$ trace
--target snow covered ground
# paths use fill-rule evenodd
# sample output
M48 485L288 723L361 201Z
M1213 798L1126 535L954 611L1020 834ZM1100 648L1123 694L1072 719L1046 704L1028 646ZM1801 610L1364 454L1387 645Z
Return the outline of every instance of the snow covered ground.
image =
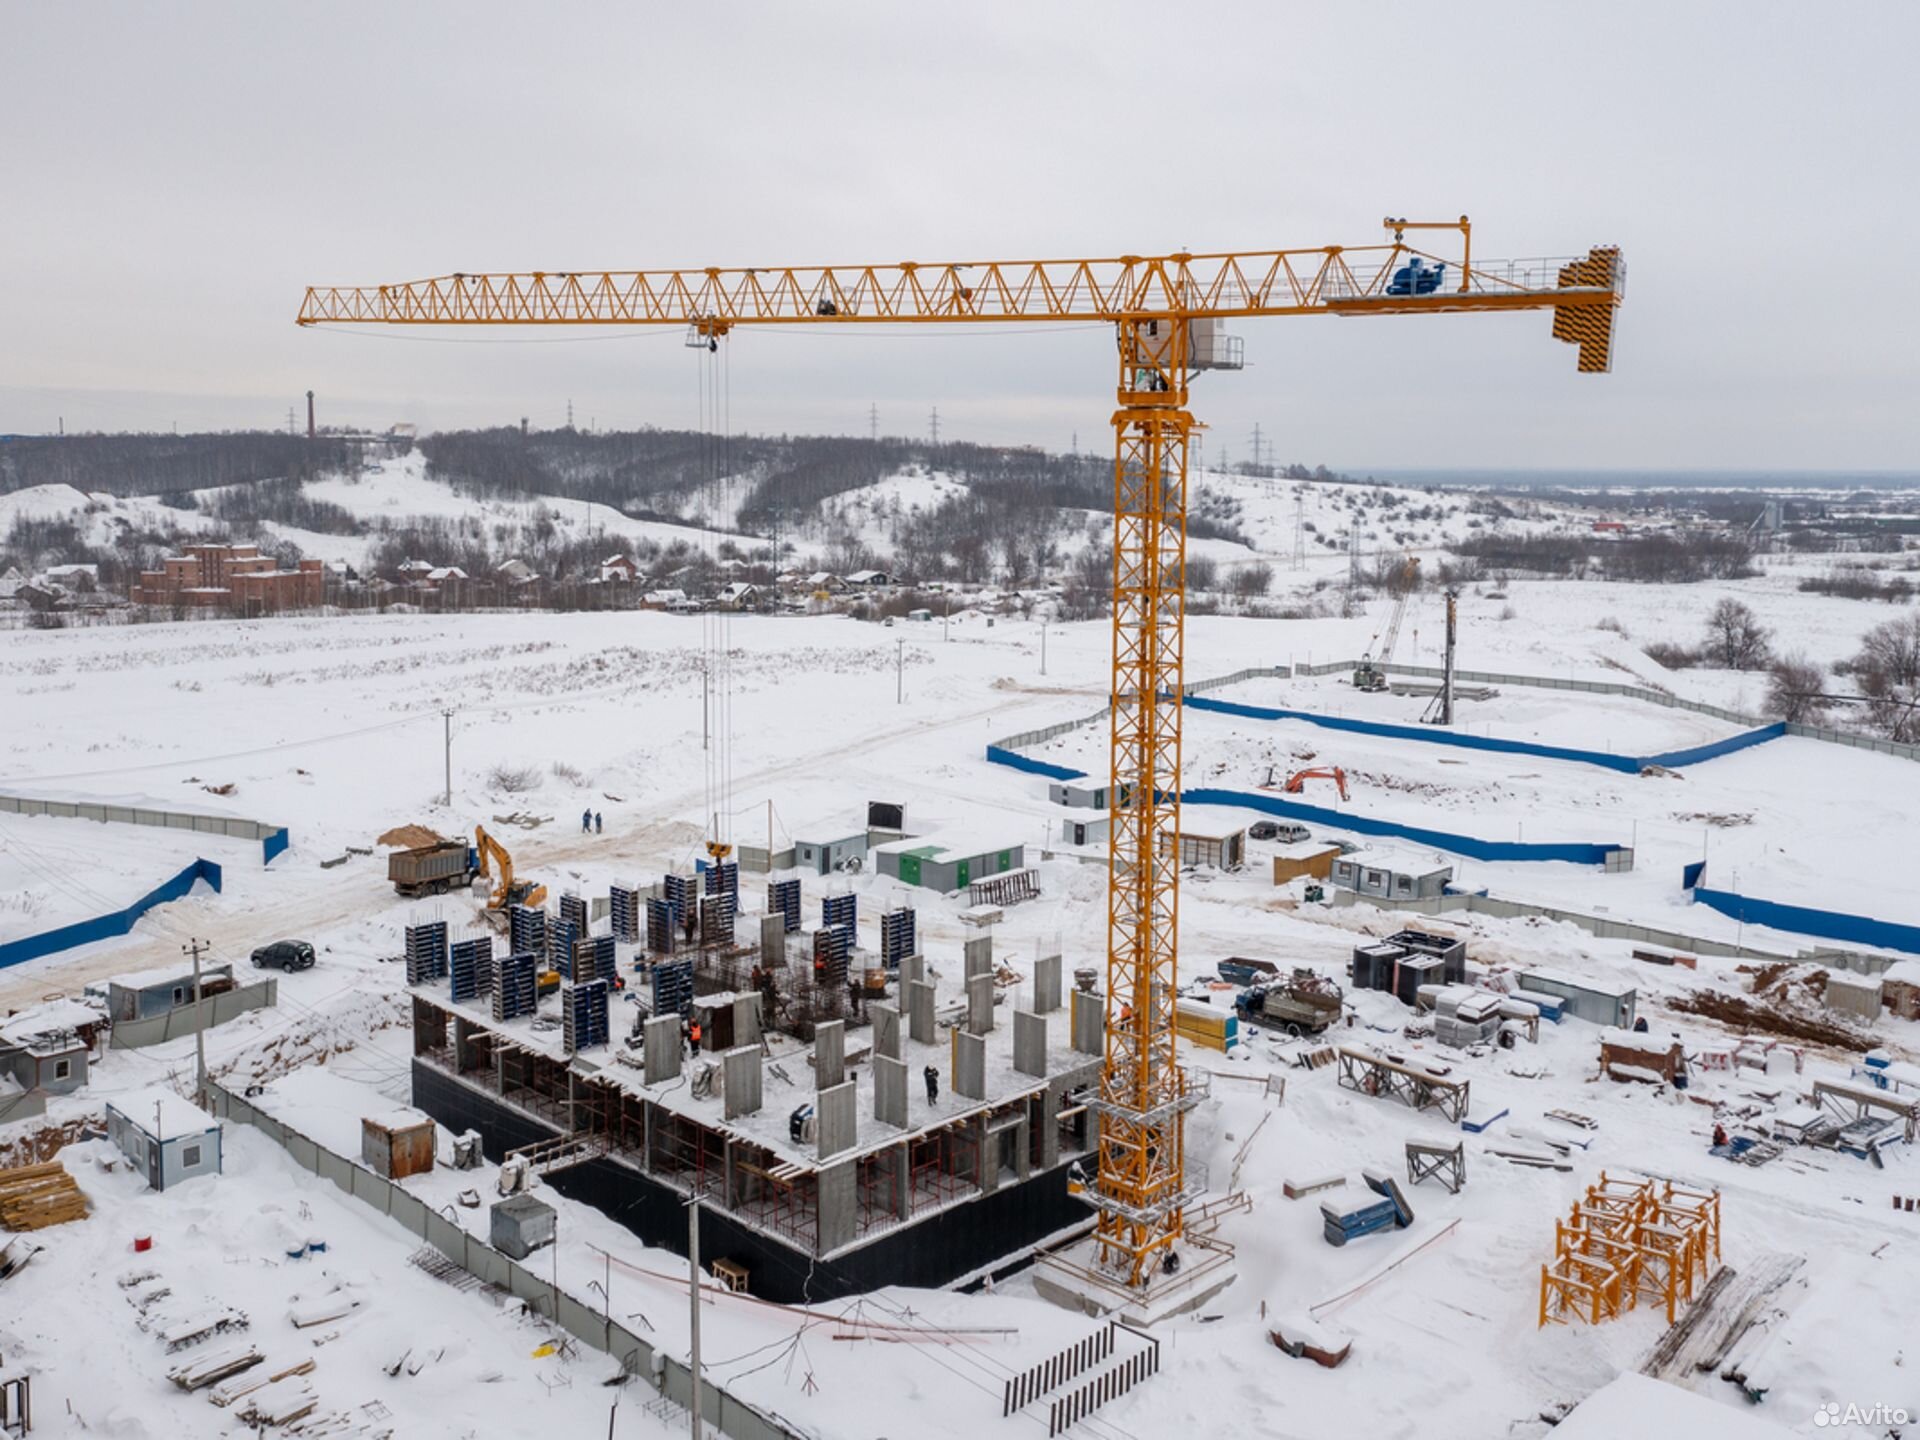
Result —
M1103 624L1050 626L1008 621L877 628L834 617L731 620L731 726L701 681L702 620L642 614L390 616L16 633L0 656L0 787L170 801L287 823L294 847L264 870L253 853L228 860L229 892L164 906L127 937L0 972L0 1010L176 956L187 937L210 938L221 960L287 935L316 943L317 968L281 979L279 1008L245 1015L210 1037L210 1065L298 1128L352 1152L358 1119L406 1099L408 1036L396 956L409 917L469 918L469 896L412 904L393 896L374 837L407 821L458 835L481 823L506 839L523 874L591 895L689 863L719 793L736 841L781 843L818 822L858 830L868 799L904 803L910 829L988 831L1039 851L1061 819L1039 779L985 763L988 740L1092 712L1104 702L1110 639ZM1840 1154L1800 1150L1754 1170L1706 1155L1715 1112L1737 1124L1788 1101L1749 1073L1703 1072L1686 1095L1596 1080L1597 1031L1581 1022L1546 1028L1538 1046L1467 1057L1400 1034L1411 1014L1385 995L1361 994L1351 1037L1447 1061L1509 1120L1467 1143L1466 1191L1413 1190L1414 1228L1335 1249L1322 1243L1317 1199L1285 1200L1282 1180L1401 1164L1405 1139L1458 1137L1442 1120L1336 1087L1332 1070L1295 1070L1271 1037L1187 1059L1221 1072L1188 1140L1221 1187L1237 1168L1252 1208L1223 1222L1240 1278L1200 1315L1166 1324L1163 1374L1102 1411L1088 1432L1121 1440L1165 1435L1539 1437L1541 1415L1636 1367L1663 1327L1647 1310L1599 1330L1534 1329L1540 1263L1552 1254L1553 1222L1598 1174L1647 1173L1722 1189L1729 1265L1784 1251L1807 1259L1766 1356L1768 1417L1805 1436L1828 1401L1920 1407L1910 1346L1920 1322L1920 1221L1888 1202L1920 1191L1912 1147L1891 1148L1884 1171ZM406 1267L413 1241L240 1130L227 1174L156 1197L96 1165L97 1145L66 1151L97 1213L36 1237L50 1249L0 1290L0 1352L35 1366L38 1411L125 1436L218 1433L226 1413L170 1390L157 1349L112 1281L132 1264L131 1235L150 1232L175 1289L247 1309L279 1355L291 1295L340 1280L370 1297L310 1377L329 1408L387 1405L408 1434L490 1434L540 1424L559 1434L618 1434L658 1434L635 1389L601 1390L596 1356L532 1358L546 1337L537 1324ZM1734 938L1734 923L1679 904L1678 869L1708 829L1715 874L1746 889L1911 920L1911 763L1791 740L1658 779L1190 713L1188 783L1250 784L1305 751L1348 768L1354 806L1507 839L1639 839L1641 867L1625 877L1569 866L1469 866L1462 878L1503 893ZM716 1379L819 1437L972 1436L997 1425L1002 1381L1093 1330L1014 1277L989 1294L896 1291L804 1312L714 1295L702 1331ZM1706 672L1659 673L1631 643L1686 620L1672 590L1515 585L1509 602L1470 598L1462 664L1635 681L1719 700ZM1357 939L1399 928L1392 914L1308 906L1270 884L1259 844L1246 872L1189 877L1180 908L1183 982L1202 982L1222 955L1263 955L1337 975ZM1478 961L1574 970L1639 986L1643 1013L1696 1048L1728 1043L1724 1031L1673 1006L1747 984L1732 961L1668 971L1565 925L1448 916ZM684 1263L562 1200L559 1283L597 1309L609 1275L616 1308L644 1314L662 1348L685 1351ZM1683 712L1514 688L1463 713L1493 734L1639 751L1709 739L1735 728ZM1105 919L1104 870L1065 855L1041 863L1042 900L1010 910L995 947L1018 971L1057 946L1070 968L1099 962ZM1358 653L1382 620L1379 603L1350 621L1193 621L1189 675ZM888 899L911 898L930 954L958 953L961 903L866 874L804 881L807 913L830 888L857 889L869 928ZM50 1119L96 1111L112 1094L190 1076L191 1041L102 1058L86 1092L51 1104ZM1286 1358L1264 1338L1273 1316L1310 1308L1355 1336L1354 1358L1335 1372ZM1405 720L1418 701L1354 694L1332 677L1223 695ZM1519 1169L1489 1153L1517 1128L1578 1140L1567 1172ZM1750 585L1781 616L1862 629L1879 611ZM710 789L702 714L732 740L731 785ZM1920 1055L1920 1025L1882 1017L1872 1038L1900 1056ZM1848 1073L1844 1053L1813 1046L1795 1086ZM288 1262L285 1227L325 1234L327 1256ZM1703 1374L1690 1387L1729 1411L1748 1407L1733 1385ZM1098 769L1097 727L1055 747ZM452 805L444 804L443 709L452 709ZM429 1358L416 1376L383 1370L404 1349ZM1556 1130L1555 1108L1587 1114L1594 1131ZM57 842L76 864L99 829ZM409 1181L438 1203L452 1174ZM581 834L581 809L601 812L605 833ZM1287 1075L1278 1107L1257 1080ZM1614 613L1632 638L1595 627Z

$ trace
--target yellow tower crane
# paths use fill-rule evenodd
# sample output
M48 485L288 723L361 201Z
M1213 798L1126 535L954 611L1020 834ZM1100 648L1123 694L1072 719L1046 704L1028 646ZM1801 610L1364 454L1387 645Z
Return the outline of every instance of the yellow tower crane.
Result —
M1184 1157L1184 1116L1196 1100L1177 1061L1175 1027L1185 559L1190 380L1197 371L1241 368L1240 342L1225 333L1225 321L1242 317L1400 315L1551 309L1553 336L1577 346L1580 372L1607 372L1625 272L1619 249L1604 246L1572 259L1474 262L1469 221L1384 221L1391 238L1365 246L1013 262L455 274L393 285L310 287L298 316L299 325L679 325L707 344L741 326L1081 322L1112 323L1117 333L1110 796L1121 797L1112 815L1105 1032L1097 1178L1086 1197L1097 1211L1098 1265L1131 1288L1145 1285L1182 1235L1184 1213L1203 1187L1191 1183ZM1409 229L1458 234L1459 253L1444 255L1408 244Z

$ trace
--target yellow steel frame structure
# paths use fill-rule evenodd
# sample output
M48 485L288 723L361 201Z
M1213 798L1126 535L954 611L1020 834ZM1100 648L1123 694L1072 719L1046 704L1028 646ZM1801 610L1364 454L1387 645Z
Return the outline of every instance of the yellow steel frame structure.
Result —
M1625 272L1618 249L1603 246L1575 259L1471 264L1471 229L1465 219L1433 224L1388 219L1391 242L1365 246L1037 261L629 271L461 273L393 285L309 287L297 318L300 325L682 325L709 339L749 325L1046 322L1111 322L1119 340L1115 437L1110 796L1118 796L1111 831L1106 1024L1097 1181L1086 1197L1096 1208L1100 1268L1131 1285L1142 1285L1184 1233L1183 1213L1198 1193L1184 1161L1184 1115L1195 1101L1176 1055L1178 856L1188 444L1196 423L1187 406L1194 357L1192 322L1246 317L1552 310L1556 337L1578 345L1580 372L1609 370L1615 313L1623 298ZM1424 294L1394 294L1396 274L1415 257L1456 267L1445 285ZM1459 230L1463 253L1456 258L1418 250L1403 241L1408 229Z

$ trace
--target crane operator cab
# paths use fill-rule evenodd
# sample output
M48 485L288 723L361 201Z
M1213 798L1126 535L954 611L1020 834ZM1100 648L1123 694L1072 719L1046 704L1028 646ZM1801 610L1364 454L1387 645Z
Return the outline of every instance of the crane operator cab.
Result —
M1412 296L1432 294L1439 290L1446 270L1446 261L1428 265L1421 257L1412 256L1408 263L1395 271L1386 289L1388 296Z

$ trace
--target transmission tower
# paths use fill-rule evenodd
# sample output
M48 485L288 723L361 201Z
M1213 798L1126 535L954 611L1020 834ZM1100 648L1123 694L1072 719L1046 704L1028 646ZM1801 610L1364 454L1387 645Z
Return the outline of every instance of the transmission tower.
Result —
M1262 441L1261 425L1257 421L1253 428L1252 443L1252 456L1249 474L1257 475L1261 473Z
M939 436L940 428L940 423L937 404L932 407L930 422L930 442L932 446L937 448L940 442Z
M870 404L869 420L870 424L870 441L877 443L878 435L878 420L877 403Z

